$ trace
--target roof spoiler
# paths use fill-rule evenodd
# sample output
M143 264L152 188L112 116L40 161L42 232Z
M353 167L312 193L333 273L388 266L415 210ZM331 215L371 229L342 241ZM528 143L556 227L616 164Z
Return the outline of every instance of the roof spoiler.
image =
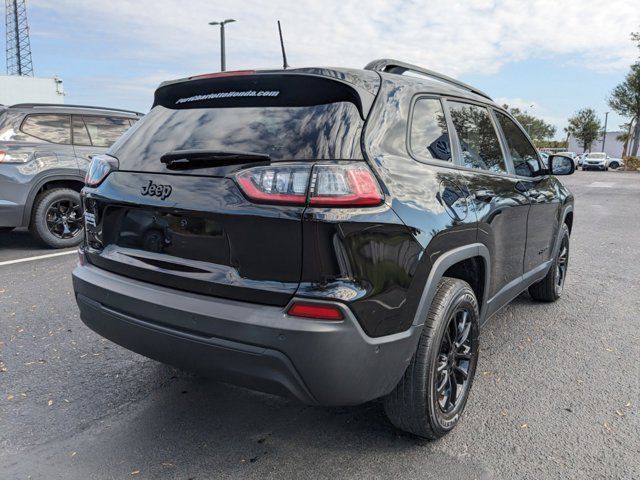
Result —
M139 116L144 116L144 114L140 112L129 110L114 108L84 105L64 104L38 103L21 103L12 105L7 108L25 108L48 107L53 107L72 108L83 109L102 110L135 114Z
M401 75L408 71L421 75L428 78L432 78L458 87L493 101L489 95L480 90L465 83L452 78L440 73L407 63L392 59L378 59L367 64L363 69L379 72L384 72L397 74Z

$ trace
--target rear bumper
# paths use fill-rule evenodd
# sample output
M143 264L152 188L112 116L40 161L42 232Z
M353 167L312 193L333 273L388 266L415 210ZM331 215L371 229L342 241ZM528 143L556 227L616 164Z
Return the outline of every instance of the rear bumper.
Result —
M24 205L17 204L7 200L0 199L0 227L17 227L22 226L22 220L24 212Z
M415 350L422 327L413 327L404 332L383 337L372 338L367 336L349 310L344 307L345 321L335 322L303 319L286 316L286 307L265 306L183 292L131 279L84 264L73 271L73 283L82 321L94 331L126 348L151 358L227 382L258 390L296 398L304 403L318 405L351 405L365 402L389 393L401 378Z

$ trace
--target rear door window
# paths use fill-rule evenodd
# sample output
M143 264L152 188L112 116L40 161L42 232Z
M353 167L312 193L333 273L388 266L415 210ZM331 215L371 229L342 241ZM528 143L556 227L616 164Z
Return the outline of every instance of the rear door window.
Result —
M521 130L509 117L502 113L495 111L498 121L506 139L507 143L514 166L516 175L530 177L536 177L544 174L544 170L539 160L537 152Z
M82 116L92 145L98 147L110 147L130 126L129 119L120 117Z
M71 119L70 115L43 114L31 114L26 116L21 126L21 131L26 134L39 139L58 144L71 144Z
M410 138L410 150L417 159L451 161L451 151L448 131L443 109L440 100L432 98L422 98L417 101L414 107L411 125Z
M487 108L476 105L457 102L449 102L451 118L460 143L463 165L470 168L489 171L497 173L507 173L507 168L498 136Z

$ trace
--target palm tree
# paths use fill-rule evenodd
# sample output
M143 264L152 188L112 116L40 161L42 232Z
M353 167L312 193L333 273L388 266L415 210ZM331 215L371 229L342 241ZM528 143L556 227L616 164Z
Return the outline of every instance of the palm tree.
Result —
M564 131L567 135L566 140L565 139L566 147L564 148L568 149L569 147L569 139L571 135L575 133L575 128L571 125L567 125L569 126L564 127Z

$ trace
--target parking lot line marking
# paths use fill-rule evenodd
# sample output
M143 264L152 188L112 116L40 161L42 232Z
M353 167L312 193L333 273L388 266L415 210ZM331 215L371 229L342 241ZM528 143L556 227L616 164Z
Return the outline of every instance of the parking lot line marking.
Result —
M48 254L36 256L23 258L12 260L0 262L0 266L3 266L20 263L32 261L49 258L72 254L76 253L77 251L76 249L69 251L59 252Z
M616 184L613 182L601 182L597 181L587 185L587 187L604 188L611 188Z

